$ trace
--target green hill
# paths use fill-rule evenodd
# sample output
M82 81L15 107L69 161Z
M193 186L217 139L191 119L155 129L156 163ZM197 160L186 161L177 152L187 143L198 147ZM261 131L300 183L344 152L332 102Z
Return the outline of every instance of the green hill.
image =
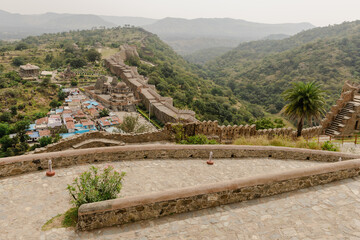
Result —
M247 122L251 119L265 116L262 108L237 99L228 86L220 86L212 81L202 78L207 75L202 70L186 61L155 35L139 28L119 28L75 31L52 34L44 34L40 36L26 38L18 42L11 43L1 42L0 53L3 57L0 63L3 67L3 73L0 77L6 79L5 74L10 71L19 69L14 64L14 59L20 59L25 63L29 62L40 66L42 70L56 70L63 71L68 64L72 65L74 71L84 72L83 78L76 77L75 81L82 81L86 85L86 78L94 72L103 74L107 71L101 64L88 61L86 57L89 51L96 46L103 53L115 53L121 44L126 44L136 45L141 59L152 63L154 66L135 61L131 64L137 65L140 73L150 78L149 84L155 84L161 95L173 97L175 107L195 110L200 120L217 120L221 123L228 124L242 124ZM7 79L7 84L0 86L5 90L13 85L11 80ZM22 84L25 90L28 83L21 81L17 84ZM49 95L45 102L50 102L53 97ZM39 104L39 108L45 107ZM7 111L5 107L2 111Z
M292 37L281 40L270 40L258 41L241 44L235 49L216 59L206 64L205 68L208 74L208 78L221 85L230 87L239 100L243 100L263 106L266 110L272 113L279 112L284 105L281 93L295 81L316 81L322 84L324 89L329 93L327 101L328 107L338 98L342 85L345 80L360 82L360 20L327 27L317 28L302 32Z

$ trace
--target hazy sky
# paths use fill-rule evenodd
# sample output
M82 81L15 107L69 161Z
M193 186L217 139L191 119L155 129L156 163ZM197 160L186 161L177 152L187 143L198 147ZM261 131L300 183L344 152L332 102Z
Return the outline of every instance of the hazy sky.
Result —
M360 0L125 0L18 0L1 0L0 9L14 13L29 14L35 14L48 12L67 13L79 13L122 16L134 16L154 18L174 17L189 18L219 18L226 17L266 23L303 22L309 22L317 26L321 26L360 19Z

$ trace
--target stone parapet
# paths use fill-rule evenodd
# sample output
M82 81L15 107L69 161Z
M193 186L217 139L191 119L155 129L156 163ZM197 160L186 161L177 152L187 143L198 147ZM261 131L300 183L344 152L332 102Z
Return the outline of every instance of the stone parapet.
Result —
M143 220L204 209L221 205L234 203L283 193L296 190L328 183L360 175L360 159L349 161L329 164L313 167L260 176L237 179L230 181L179 189L125 198L87 204L82 205L78 211L78 218L77 229L82 231L118 225Z
M37 154L47 152L53 152L67 150L72 149L76 145L83 142L91 140L101 139L105 139L119 141L126 143L141 143L163 141L172 141L173 139L171 135L165 130L160 131L152 132L134 134L118 133L110 133L97 131L93 132L90 132L73 136L65 139L61 139L59 142L48 145L43 148L38 148L33 152Z
M338 161L340 157L344 160L357 159L360 155L315 150L280 147L258 146L219 145L133 145L131 146L121 146L101 148L81 149L47 153L35 154L11 157L0 159L0 177L11 176L29 172L47 169L48 165L48 160L52 160L54 170L55 168L65 167L82 164L90 164L100 162L106 162L130 160L153 159L181 159L194 158L207 159L211 150L214 158L231 158L235 159L242 158L263 158L286 159L332 162Z

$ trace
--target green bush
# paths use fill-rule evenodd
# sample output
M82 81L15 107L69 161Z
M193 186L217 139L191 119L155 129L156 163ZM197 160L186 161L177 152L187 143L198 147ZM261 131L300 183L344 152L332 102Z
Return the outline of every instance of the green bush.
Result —
M193 136L187 137L186 140L184 140L180 141L180 144L219 144L215 141L217 140L210 140L204 135L195 135Z
M44 147L52 143L53 141L52 137L48 136L43 136L45 137L42 137L39 139L39 143L41 147Z
M327 141L323 143L321 147L322 150L333 151L339 151L338 147L334 145L334 144L329 141Z
M122 187L122 180L125 175L125 171L120 173L113 170L115 169L111 166L106 167L100 175L99 169L93 166L91 166L90 170L82 173L79 177L74 179L72 185L68 185L67 188L69 192L73 199L72 202L77 208L83 204L107 200L111 199L115 199L120 192Z

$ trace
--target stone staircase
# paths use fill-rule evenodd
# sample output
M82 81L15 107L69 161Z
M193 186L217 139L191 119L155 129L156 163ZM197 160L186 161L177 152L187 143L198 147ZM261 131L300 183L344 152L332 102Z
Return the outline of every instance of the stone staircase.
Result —
M336 136L341 134L342 130L341 129L345 127L346 121L350 119L352 114L355 112L354 109L355 106L360 106L360 95L355 95L352 101L347 102L347 103L338 113L333 121L332 121L330 126L325 130L325 134L331 136Z

